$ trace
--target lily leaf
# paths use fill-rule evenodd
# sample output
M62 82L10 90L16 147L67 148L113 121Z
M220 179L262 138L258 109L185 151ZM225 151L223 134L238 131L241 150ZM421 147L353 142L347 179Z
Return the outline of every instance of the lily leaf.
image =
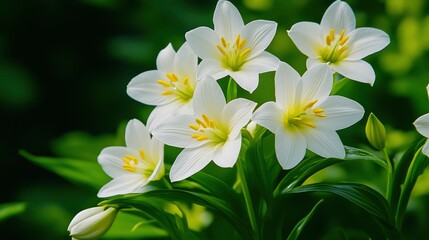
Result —
M288 240L294 240L298 239L299 236L303 229L307 223L311 219L315 212L317 208L323 201L323 199L321 199L321 200L317 202L310 212L302 219L297 223L293 229L288 237Z
M26 204L23 202L12 202L10 203L6 203L0 204L0 222L8 218L19 214L26 210Z

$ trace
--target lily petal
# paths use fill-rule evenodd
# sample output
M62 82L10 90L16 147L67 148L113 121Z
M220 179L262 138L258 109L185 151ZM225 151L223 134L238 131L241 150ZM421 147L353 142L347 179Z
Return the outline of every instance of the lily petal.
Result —
M333 70L350 79L360 82L364 83L368 83L372 86L374 84L375 80L375 73L371 65L366 62L362 60L350 61L343 60L340 64L336 65L332 64L330 65Z
M315 65L324 64L326 63L322 62L320 58L309 58L311 57L307 58L306 63L306 68L309 69L315 66Z
M258 55L264 51L268 46L271 42L275 35L277 26L276 22L264 20L256 20L247 24L242 30L240 34L242 38L246 39L246 43L243 47L244 49L249 48L251 49L250 53L247 57L250 59Z
M252 93L257 87L259 83L259 75L257 72L247 71L241 71L237 72L229 72L230 76L234 79L239 86L250 93Z
M186 40L191 48L196 54L199 58L219 58L222 56L215 46L220 41L220 37L211 29L207 27L199 27L187 32L185 35Z
M132 98L142 103L149 105L163 105L175 100L175 97L171 97L162 95L162 93L166 89L161 85L156 82L161 79L166 79L165 73L155 70L150 70L152 71L147 71L140 74L133 78L129 83L127 87L127 94Z
M156 62L157 69L160 71L167 72L173 72L173 64L175 57L176 53L174 49L173 48L171 43L169 43L165 48L160 51L157 57Z
M307 129L304 136L306 140L308 149L318 155L327 158L333 157L336 158L341 158L341 159L345 157L345 150L343 145L338 135L334 130L323 128L319 126L314 129L310 127Z
M279 162L283 169L290 169L296 166L300 162L301 162L305 155L307 145L304 136L297 130L295 126L290 126L290 129L285 131L285 129L278 129L275 135L275 149L277 158Z
M222 65L221 61L217 59L208 58L202 60L198 67L197 74L197 79L200 79L206 77L204 76L209 76L217 80L224 77L228 75L228 73Z
M276 103L284 109L286 109L290 106L294 105L295 98L295 94L298 83L300 81L301 77L296 70L286 63L281 62L276 72L275 77L275 93Z
M150 144L150 134L147 129L145 125L137 119L134 119L129 121L126 127L125 134L125 140L127 147L137 150L137 151L142 148L147 148Z
M419 133L426 137L429 137L429 113L428 113L424 115L419 117L413 124L414 124L416 128Z
M147 183L143 178L143 176L135 174L128 174L126 175L120 176L113 179L105 185L100 189L97 195L100 198L104 198L112 196L133 193L139 193L144 191L143 188Z
M363 58L371 54L379 51L386 47L390 43L390 39L388 35L384 32L378 29L372 28L358 28L353 31L349 34L350 38L348 41L349 50L348 51L349 56L344 60L358 60Z
M277 68L279 63L279 59L275 56L265 51L255 57L251 59L248 60L242 67L242 71L252 71L260 73L270 72L271 71L275 71Z
M106 174L113 178L123 175L129 174L130 173L123 169L123 165L124 163L121 159L127 155L135 155L135 153L129 149L125 147L121 147L117 146L118 147L110 147L104 148L101 152L98 157L98 161L101 166Z
M213 19L214 27L215 32L220 36L224 37L227 42L233 41L240 30L244 27L244 23L242 18L238 10L232 3L228 1L220 0L217 4L215 10Z
M316 100L320 103L324 101L329 95L332 89L333 79L333 73L327 64L320 64L313 67L307 70L302 77L302 80L298 84L297 88L301 88L303 89L298 91L303 95L296 97L299 97L301 103L306 104L311 101Z
M197 85L194 93L193 104L193 108L196 115L200 115L205 114L209 117L218 121L220 120L222 111L226 104L226 101L222 90L218 84L213 78L207 76L201 80Z
M337 0L328 7L322 18L321 23L322 28L324 33L329 33L330 29L333 28L335 32L339 34L344 28L346 34L350 33L350 32L356 28L356 20L353 11L349 5L345 2Z
M252 116L253 111L256 106L256 103L246 99L239 98L231 101L227 104L223 110L222 117L222 122L228 125L230 129L229 137L234 138L239 135L241 130L249 121Z
M316 120L319 120L314 123L318 126L322 126L333 130L338 130L346 128L354 124L359 121L363 117L364 113L364 108L357 102L347 98L340 96L329 96L319 107L324 109L324 113L327 117L320 118L316 118Z
M208 144L208 145L197 147L199 148L189 148L185 149L178 155L171 168L170 173L170 178L171 182L179 181L187 178L191 176L204 168L212 159L217 148L212 146Z
M277 132L279 128L281 128L283 124L282 121L283 114L282 111L275 102L266 102L257 109L254 113L252 117L252 121L256 122L257 124L262 126L266 128L273 133Z
M222 147L218 148L213 157L213 159L214 163L221 167L226 168L228 168L233 167L237 160L240 151L241 145L242 136L238 135L235 139L226 141L224 145Z
M318 51L325 43L324 37L321 26L319 24L311 22L300 22L295 24L294 24L288 32L289 37L291 38L293 42L300 51L306 55L311 58L317 58L319 55Z
M147 121L147 128L149 132L153 132L157 127L165 121L171 118L180 114L187 115L192 115L193 113L192 105L192 101L190 101L186 103L179 103L178 101L174 101L170 103L165 105L160 105L154 108L150 114Z
M422 149L423 154L424 154L429 157L429 140L427 141L426 142Z
M190 81L194 81L196 71L198 63L198 61L197 57L187 43L184 43L178 51L174 60L174 68L177 74L184 77L188 77Z

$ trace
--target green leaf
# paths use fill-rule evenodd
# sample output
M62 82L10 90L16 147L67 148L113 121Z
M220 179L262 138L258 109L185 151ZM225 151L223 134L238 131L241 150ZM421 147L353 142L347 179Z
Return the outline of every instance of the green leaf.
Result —
M381 194L365 185L356 183L338 183L334 184L320 183L315 184L306 185L290 189L287 189L282 192L283 195L299 193L310 193L317 194L324 193L333 194L343 198L359 207L372 216L375 221L380 224L380 225L384 231L385 235L393 238L397 237L399 233L395 227L394 220L389 204Z
M334 95L350 82L350 80L346 78L343 78L339 80L334 82L333 89L332 87L331 95Z
M287 173L285 177L281 181L274 192L274 196L289 189L302 185L308 178L316 173L321 170L332 165L344 162L353 160L366 161L370 161L385 168L387 163L374 155L364 150L351 147L345 146L346 155L345 159L329 158L328 159L317 156L310 157L305 159L293 169Z
M72 182L86 185L98 190L102 186L107 183L110 179L103 171L100 165L96 161L92 162L79 160L78 159L60 158L45 157L35 156L25 151L20 151L20 154L27 159L36 164L55 173L64 178Z
M402 224L403 220L407 207L410 197L411 193L418 178L424 171L429 164L429 158L422 153L420 147L415 154L410 165L403 185L402 186L402 191L398 203L396 214L396 219L398 228L401 229Z
M237 98L237 84L233 79L231 76L229 79L227 91L227 102L231 102L230 101Z
M6 203L0 204L0 222L6 219L19 214L25 211L26 207L26 203L20 202L14 202L10 203Z
M297 223L291 232L288 237L288 240L294 240L298 239L299 236L305 226L312 217L314 214L317 208L323 201L323 199L321 199L321 200L317 202L310 212L302 219Z

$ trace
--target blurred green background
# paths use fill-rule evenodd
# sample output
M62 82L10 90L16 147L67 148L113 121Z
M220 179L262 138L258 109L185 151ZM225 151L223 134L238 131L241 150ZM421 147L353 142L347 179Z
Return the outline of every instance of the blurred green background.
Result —
M0 107L3 134L0 140L0 151L3 163L0 175L1 198L0 204L19 203L7 212L0 210L0 216L9 214L14 216L0 220L0 236L9 236L15 239L68 239L66 228L71 219L78 211L93 206L100 201L96 197L97 189L69 182L23 158L17 152L22 149L35 155L74 158L87 161L96 161L96 156L103 147L122 144L124 123L133 118L140 118L144 123L152 108L138 103L126 95L126 86L132 77L144 71L156 68L155 62L158 52L171 42L176 50L185 41L184 33L199 26L213 27L212 18L216 1L186 0L164 0L160 1L144 0L92 0L58 1L50 0L20 1L7 0L0 2ZM364 127L368 113L373 112L387 126L389 137L388 147L392 156L399 153L419 137L414 130L412 123L419 116L429 112L428 97L425 88L429 81L429 3L424 0L382 0L370 1L348 0L357 17L357 27L374 27L385 31L391 36L391 44L381 52L365 58L374 67L377 77L374 87L352 81L340 93L361 103L366 109L365 119L350 129L339 131L345 145L361 147L367 144L364 134ZM279 24L276 36L268 50L295 68L302 74L305 70L305 56L299 52L285 33L294 23L302 21L320 22L322 15L332 1L296 0L237 0L232 2L240 11L246 23L256 19L274 20ZM405 232L410 239L418 239L429 234L426 227L429 222L429 172L421 177L410 205L410 213L405 223ZM372 182L380 180L377 170L367 166L364 170L350 166L321 174L320 179L341 179L347 176L355 180ZM248 97L260 103L273 99L273 72L261 75L260 87L251 95L239 90L239 96ZM176 152L172 150L167 154L166 161L171 163Z

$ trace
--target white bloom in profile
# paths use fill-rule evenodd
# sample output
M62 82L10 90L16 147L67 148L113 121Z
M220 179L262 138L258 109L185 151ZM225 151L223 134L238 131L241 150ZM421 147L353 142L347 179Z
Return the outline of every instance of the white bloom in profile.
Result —
M277 158L283 169L290 169L297 165L304 157L307 149L325 158L333 157L338 158L345 158L345 151L343 145L336 131L348 127L361 119L364 113L364 109L361 105L354 101L341 96L329 96L332 88L333 78L333 74L327 64L318 65L308 70L301 78L297 72L285 62L280 64L275 76L275 92L276 102L269 102L265 103L255 111L252 120L275 134L275 149Z
M200 81L196 88L193 101L194 115L180 115L173 119L166 121L153 132L154 137L166 144L177 147L185 148L177 157L171 168L170 175L170 180L173 182L182 180L196 173L202 169L213 160L215 164L221 167L232 167L237 160L241 145L241 130L249 121L256 103L248 100L239 98L226 103L224 95L220 87L214 79L207 76Z
M118 210L114 208L108 208L100 206L101 207L95 207L83 210L76 215L69 224L68 229L73 240L87 240L98 239L104 235L109 229L117 216Z
M214 30L207 27L200 27L186 33L185 37L189 45L196 54L202 59L198 71L198 78L208 75L217 80L228 75L232 77L237 83L241 87L251 93L257 88L259 81L259 74L265 72L274 71L277 67L279 60L273 55L265 51L272 40L275 34L277 23L272 21L260 20L256 20L245 25L239 12L235 6L228 1L220 0L217 4L214 14L213 20L214 24Z
M149 133L145 126L139 120L133 119L127 123L125 135L126 147L118 146L104 148L98 157L98 162L106 173L114 179L101 188L97 196L101 198L122 194L137 193L141 193L148 189L148 182L161 179L164 175L164 165L163 144L157 140L150 137Z
M425 155L429 157L429 113L420 117L413 123L419 133L428 139L422 149L422 151ZM428 96L429 98L429 83L426 89L427 89Z
M185 42L176 53L171 44L159 52L156 62L157 66L157 70L146 71L138 75L131 80L127 87L127 94L134 99L144 104L157 106L152 112L148 119L147 126L150 132L163 120L174 116L181 113L186 114L192 114L192 98L197 81L196 76L198 61L197 57Z
M365 27L356 29L356 20L353 11L347 3L337 0L329 6L324 14L320 24L309 22L300 22L293 25L288 33L294 43L300 51L309 57L307 60L307 69L317 64L326 63L336 72L350 79L360 82L373 84L375 80L375 74L371 65L361 59L365 57L381 50L389 44L390 40L388 35L384 32L378 29Z

